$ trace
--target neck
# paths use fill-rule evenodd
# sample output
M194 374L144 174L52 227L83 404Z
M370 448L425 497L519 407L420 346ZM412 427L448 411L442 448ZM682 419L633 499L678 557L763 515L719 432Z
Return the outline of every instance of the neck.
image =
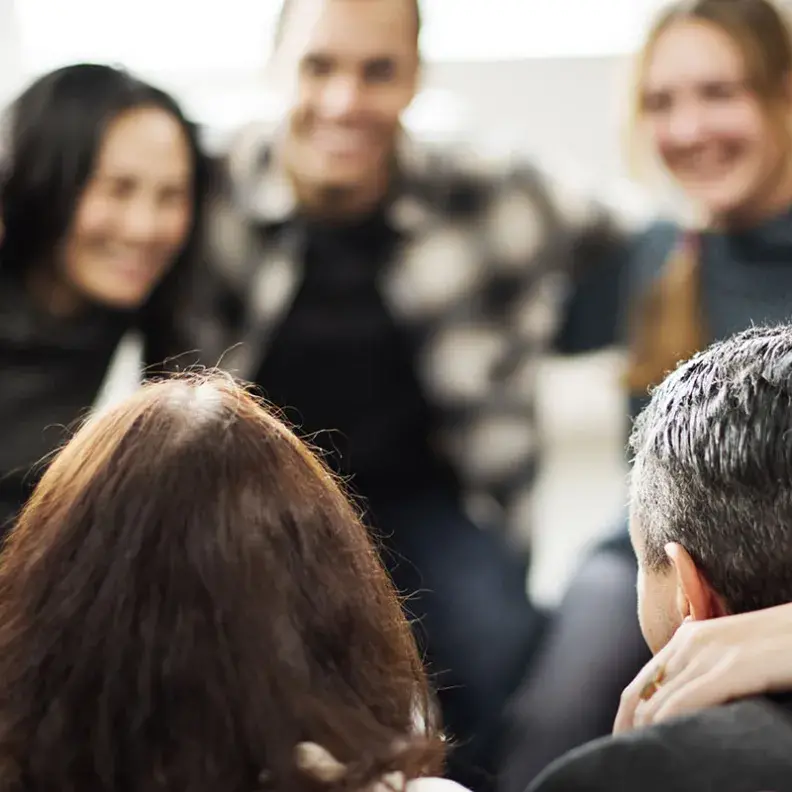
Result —
M369 214L383 201L388 192L391 181L392 170L389 162L369 174L358 183L351 185L335 185L331 183L312 183L301 177L298 167L292 161L288 144L283 152L285 169L290 179L300 207L305 213L318 218L333 221L351 220Z

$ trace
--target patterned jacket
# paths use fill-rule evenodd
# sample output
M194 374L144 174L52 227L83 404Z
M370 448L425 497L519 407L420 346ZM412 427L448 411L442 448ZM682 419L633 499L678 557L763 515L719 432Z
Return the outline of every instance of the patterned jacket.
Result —
M404 139L397 154L398 174L386 214L400 241L380 285L387 307L417 341L419 380L442 420L432 441L454 467L465 489L473 516L489 521L497 514L511 537L524 536L540 446L535 407L535 379L538 359L553 347L574 280L622 241L624 231L605 207L565 193L535 167L508 161L483 160L466 151L433 149ZM202 348L223 356L221 365L243 379L252 379L280 321L284 318L301 282L300 240L289 221L297 210L294 192L272 153L272 136L263 128L249 128L233 143L224 159L210 217L214 257L231 301L226 301L224 332L202 340Z

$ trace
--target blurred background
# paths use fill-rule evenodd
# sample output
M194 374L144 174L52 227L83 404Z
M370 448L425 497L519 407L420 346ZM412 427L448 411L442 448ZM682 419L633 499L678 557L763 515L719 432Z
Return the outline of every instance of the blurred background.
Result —
M408 123L424 136L475 141L480 145L526 153L584 190L588 183L611 184L614 193L630 190L637 205L645 200L640 190L627 182L627 169L621 151L624 100L632 55L661 0L608 0L606 9L590 0L424 0L424 50L427 55L423 92L413 106ZM68 63L84 60L120 64L175 93L195 118L205 124L208 143L221 146L226 134L255 114L265 118L278 113L277 97L266 88L265 71L278 0L226 0L201 4L187 0L0 0L0 100L4 103L36 75ZM536 561L530 585L536 598L553 603L561 593L579 552L616 518L625 498L623 454L623 402L619 388L620 356L610 352L566 360L548 359L541 378L543 422L547 434L548 456L535 506L541 531L535 538ZM585 384L586 400L578 398Z
M526 153L579 187L609 185L615 195L628 195L640 212L645 200L638 186L630 183L621 149L624 100L632 55L661 0L486 0L424 0L426 65L423 92L410 111L409 124L422 135L445 139L474 140L480 145ZM219 147L230 130L255 115L265 118L278 112L276 95L266 89L265 68L279 0L134 0L0 0L0 101L5 103L34 76L61 65L85 60L119 64L173 92L196 119L204 123L208 143ZM555 602L574 568L579 550L614 522L625 500L625 471L622 451L624 406L619 387L619 354L607 353L566 360L548 359L541 377L542 409L549 454L535 503L541 532L535 537L536 561L530 585L535 596L546 602Z

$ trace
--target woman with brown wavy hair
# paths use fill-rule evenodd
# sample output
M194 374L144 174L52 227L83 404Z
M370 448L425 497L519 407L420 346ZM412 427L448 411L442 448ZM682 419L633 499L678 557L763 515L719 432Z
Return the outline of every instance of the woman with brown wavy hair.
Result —
M274 790L363 789L387 774L396 784L439 771L443 744L431 717L430 696L410 630L364 527L331 475L298 439L231 379L209 376L148 384L127 401L90 420L52 462L9 537L0 564L0 790L69 792L167 790L175 792L251 792L263 788Z

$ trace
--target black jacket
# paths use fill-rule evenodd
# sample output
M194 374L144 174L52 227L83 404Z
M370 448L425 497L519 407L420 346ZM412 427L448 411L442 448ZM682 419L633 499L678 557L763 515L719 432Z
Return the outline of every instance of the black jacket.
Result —
M556 761L530 786L529 792L670 792L784 792L792 789L792 696L748 699L641 730L592 742Z
M23 289L6 277L0 280L0 527L0 534L25 502L45 465L46 458L68 438L69 430L91 407L99 392L116 348L129 326L129 319L123 315L96 310L74 322L57 321L36 311L27 298Z

